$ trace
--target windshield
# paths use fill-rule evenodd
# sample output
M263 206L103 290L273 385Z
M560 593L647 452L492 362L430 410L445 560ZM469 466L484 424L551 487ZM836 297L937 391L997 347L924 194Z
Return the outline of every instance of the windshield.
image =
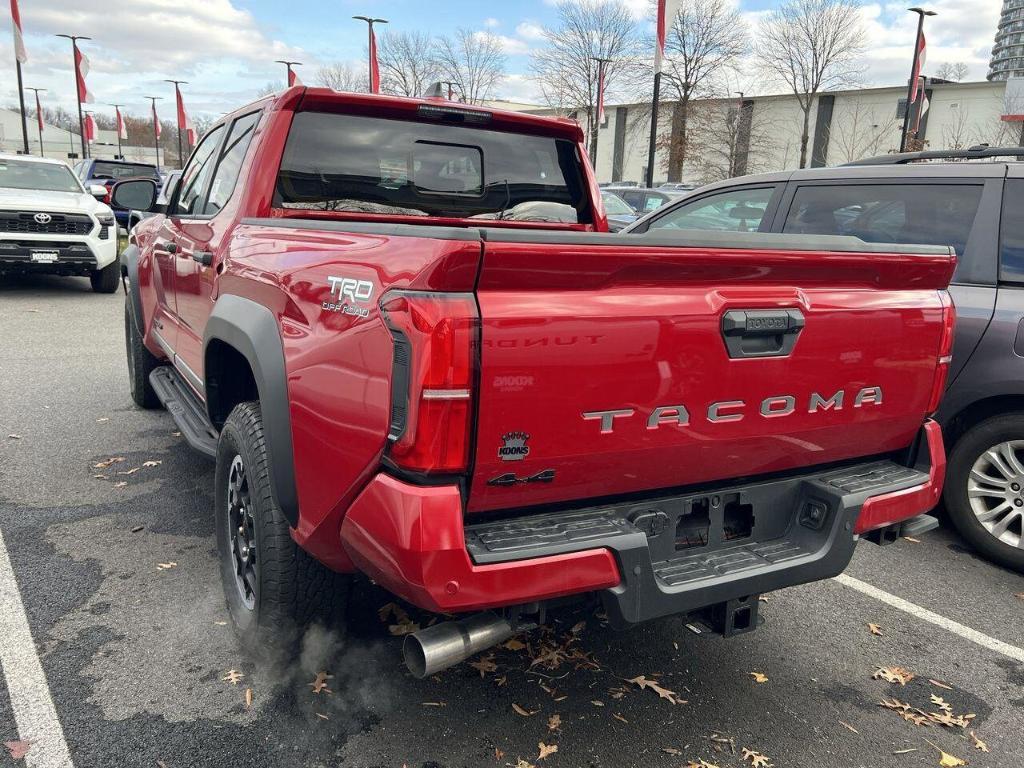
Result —
M91 173L92 178L101 179L113 179L118 180L128 178L144 177L159 180L159 176L156 171L155 166L141 163L118 163L98 161L93 165Z
M635 216L635 213L623 199L612 193L602 192L602 198L606 214L618 216L624 215L631 216Z
M295 116L281 164L274 205L282 208L409 216L493 219L566 223L591 223L592 214L575 143L565 140L457 125L304 111Z
M17 189L80 193L84 190L75 176L67 166L60 164L4 159L0 159L0 187Z

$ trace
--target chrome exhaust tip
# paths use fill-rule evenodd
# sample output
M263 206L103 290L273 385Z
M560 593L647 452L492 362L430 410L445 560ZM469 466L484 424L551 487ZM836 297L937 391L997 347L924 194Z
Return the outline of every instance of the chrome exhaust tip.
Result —
M403 646L404 661L411 674L419 680L455 665L510 638L518 631L510 621L490 612L485 612L460 620L441 623L406 636Z

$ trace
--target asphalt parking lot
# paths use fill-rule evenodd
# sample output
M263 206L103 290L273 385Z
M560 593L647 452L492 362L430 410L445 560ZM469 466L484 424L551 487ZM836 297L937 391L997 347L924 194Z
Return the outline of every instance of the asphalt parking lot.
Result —
M556 614L554 629L422 682L409 677L400 663L401 613L381 610L391 599L368 583L357 588L348 638L324 628L308 634L302 659L290 666L260 667L242 654L226 624L211 522L212 466L188 450L167 413L136 411L129 398L123 346L123 295L94 295L85 279L42 277L0 278L0 592L0 661L0 766L65 766L64 749L76 766L354 766L363 767L616 766L936 766L946 754L975 766L1018 768L1024 764L1024 602L1024 578L979 560L947 529L882 549L862 542L846 578L774 593L760 607L765 622L758 632L728 641L696 636L675 618L615 633L595 615L573 610ZM880 667L893 679L912 672L907 684L872 678ZM318 694L312 686L320 671L332 675Z

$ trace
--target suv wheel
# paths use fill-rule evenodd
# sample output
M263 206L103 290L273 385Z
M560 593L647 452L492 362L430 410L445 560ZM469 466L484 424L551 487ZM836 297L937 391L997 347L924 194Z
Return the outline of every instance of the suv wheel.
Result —
M114 293L117 289L120 277L120 263L116 260L104 268L91 271L90 276L90 281L93 291L99 293Z
M985 556L1007 567L1024 572L1024 412L1014 412L989 419L969 429L955 445L949 457L944 495L945 503L951 519L964 538Z
M260 657L288 655L296 651L304 629L318 621L340 630L347 601L350 576L332 572L297 546L291 537L289 524L274 502L270 491L269 464L260 407L257 402L244 402L233 409L220 434L216 460L215 483L215 524L222 582L231 620L243 644L250 653Z
M135 323L130 294L125 298L125 334L127 363L131 396L137 406L147 409L153 409L160 406L160 402L149 381L149 374L162 363L144 345Z

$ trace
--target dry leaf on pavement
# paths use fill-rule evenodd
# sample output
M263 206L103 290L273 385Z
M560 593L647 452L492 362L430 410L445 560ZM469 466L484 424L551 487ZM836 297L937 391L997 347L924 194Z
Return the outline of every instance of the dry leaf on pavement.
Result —
M442 708L447 706L445 702L423 702L421 706L426 706L433 707Z
M162 464L162 460L150 460L143 462L142 467L147 468L155 467Z
M245 676L244 673L234 669L230 669L227 673L221 680L236 686Z
M538 761L544 759L551 754L558 753L558 745L547 745L542 742L538 742L539 754L537 758Z
M101 417L96 419L96 423L101 423L109 421L109 417Z
M742 760L751 762L751 768L772 768L772 765L768 757L756 751L750 750L744 747L742 750Z
M959 768L968 765L966 761L960 758L946 752L930 741L925 740L940 753L940 762L937 764L943 768Z
M559 729L561 724L561 719L559 714L555 714L550 716L548 722L548 727L550 731L555 731Z
M930 699L932 704L936 705L942 710L946 712L952 712L952 707L941 697L931 693Z
M253 692L252 688L247 688L245 691L245 705L247 709L251 708L253 700Z
M19 740L4 742L4 746L9 750L10 755L13 760L19 760L24 758L28 753L31 748L31 741Z
M520 715L525 717L529 717L535 714L540 711L539 709L530 711L525 709L516 703L512 703L512 707L515 712Z
M122 488L127 486L129 484L125 481L120 481L116 483L115 483L113 487L116 488Z
M112 457L108 459L97 463L93 465L93 468L98 469L105 469L116 463L122 462L126 461L124 457Z
M139 471L139 467L135 467L128 470L123 471L119 471L115 474L121 475L125 475L126 476L131 475Z
M870 622L867 625L871 634L877 636L883 636L882 628L878 625Z
M156 567L160 570L169 570L177 567L177 562L173 561L162 563L158 563Z
M312 692L315 694L319 694L322 692L329 694L333 693L328 686L327 681L333 677L325 671L317 672L316 678L311 685Z
M491 653L475 661L469 663L469 666L480 671L480 677L484 678L487 673L492 673L497 671L497 666L493 659L495 654Z
M1020 592L1015 594L1016 599L1024 600L1024 592Z
M700 758L696 763L692 761L687 764L686 768L719 768L719 766L715 764L710 763Z
M521 758L517 760L515 768L534 768L536 766Z
M859 734L859 731L851 725L843 721L838 721L840 725L841 725L855 734Z
M668 701L673 704L683 704L688 702L679 699L676 693L663 687L656 680L648 680L643 674L635 678L626 681L632 683L643 689L649 689L655 692L660 697Z
M673 756L680 756L683 754L681 750L671 747L662 747L661 751Z
M14 440L22 439L22 435L11 433L13 434L8 434L8 438L11 439L16 439ZM15 742L9 742L12 743L17 743Z
M934 679L929 679L929 683L937 687L947 690L953 690L953 687L949 685Z
M500 761L503 757L505 753L496 746L494 749L495 760Z
M520 651L526 648L526 645L521 641L515 638L511 638L505 642L502 646L507 650L515 652Z
M882 679L890 683L904 685L914 679L915 675L910 671L900 667L883 667L875 671L872 676L873 679Z
M980 751L987 753L991 752L990 751L986 743L977 736L974 731L971 731L970 734L974 747Z
M618 720L624 723L624 724L628 724L628 720L620 713L613 713L613 717Z
M765 674L758 672L750 672L750 674L756 683L760 684L767 683L769 679Z

